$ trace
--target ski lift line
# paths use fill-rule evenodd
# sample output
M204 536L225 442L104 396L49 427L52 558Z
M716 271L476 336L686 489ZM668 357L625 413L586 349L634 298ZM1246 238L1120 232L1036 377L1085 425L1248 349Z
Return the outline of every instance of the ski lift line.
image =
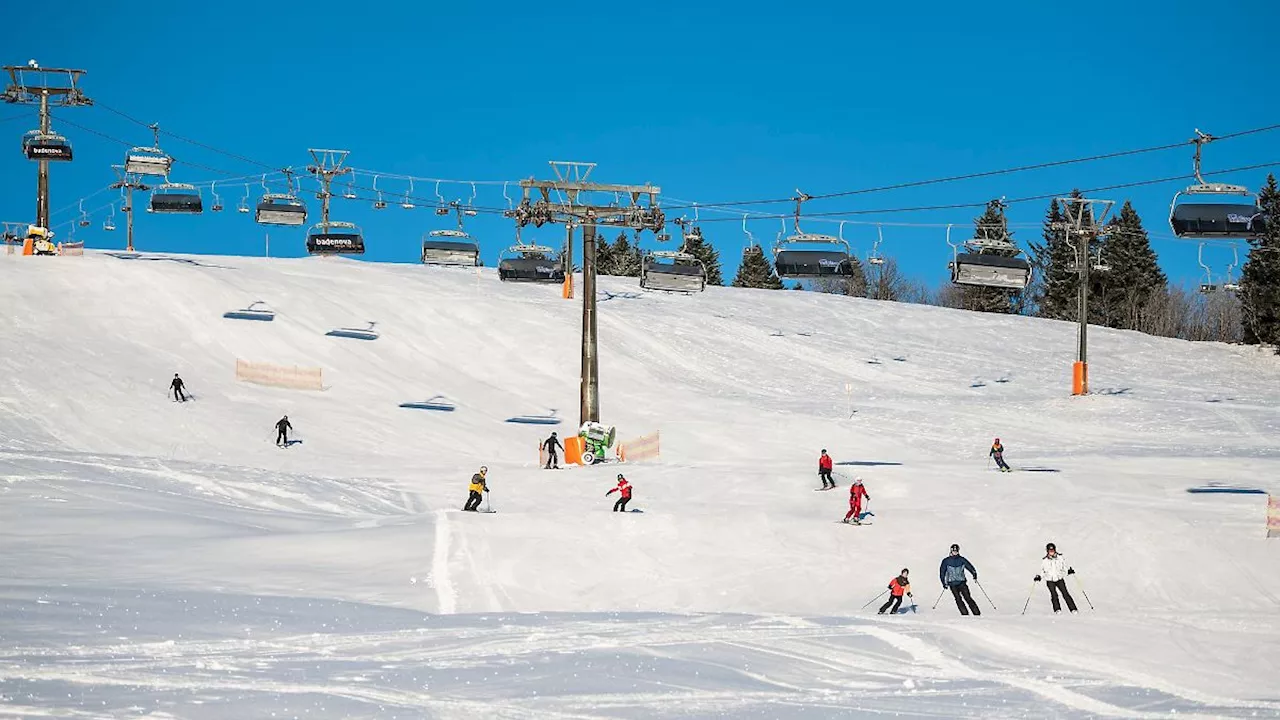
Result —
M263 174L255 173L255 174L215 180L207 180L184 183L198 188L211 187L219 182L226 184L240 184L246 181L261 179ZM51 213L51 217L59 216L67 212L78 208L79 203L115 188L109 185L93 192ZM283 174L280 170L274 174Z
M997 170L993 170L924 180L912 181L875 187L821 194L812 194L807 197L814 200L843 197L976 179L1118 158L1175 149L1197 143L1195 139L1155 146L1033 164ZM736 207L748 205L794 203L795 197L768 200L729 201L714 203L700 203L703 208L718 207ZM1226 134L1213 136L1213 141L1231 139L1280 129L1280 123ZM683 209L677 206L665 208L669 211Z
M71 126L76 128L130 148L135 147L135 144L93 129L65 118L60 115L56 117L59 123ZM230 177L233 173L193 162L182 160L182 164L192 167ZM51 111L51 117L54 117ZM175 158L174 162L178 162Z
M391 173L353 167L350 168L352 175L365 175L373 177L420 182L449 184L499 186L510 183L518 183L518 180L472 180L450 179Z

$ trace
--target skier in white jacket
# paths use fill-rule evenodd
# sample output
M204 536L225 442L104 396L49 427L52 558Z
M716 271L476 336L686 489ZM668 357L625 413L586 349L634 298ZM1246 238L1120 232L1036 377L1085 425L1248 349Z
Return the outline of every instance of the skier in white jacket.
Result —
M1041 572L1033 578L1036 583L1044 579L1050 591L1053 610L1056 614L1061 612L1059 593L1071 613L1077 613L1077 607L1067 588L1065 578L1076 573L1062 555L1057 553L1055 544L1051 542L1046 545L1046 555L1042 560Z

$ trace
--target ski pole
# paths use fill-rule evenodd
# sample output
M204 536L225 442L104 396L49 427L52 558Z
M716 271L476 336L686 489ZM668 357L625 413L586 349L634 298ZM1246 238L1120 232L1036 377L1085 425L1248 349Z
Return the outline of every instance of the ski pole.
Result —
M989 596L979 581L975 577L975 585L976 583L986 598L988 603L992 605L993 610L998 609L991 600Z
M874 598L863 605L861 609L864 609L877 600L890 590L886 589Z
M937 600L935 602L931 608L936 610L936 609L942 597L946 591L945 587L940 593Z
M1089 606L1091 610L1095 610L1095 609L1083 587L1078 575L1075 575L1077 582L1078 587Z
M1029 606L1029 602L1031 598L1034 593L1035 582L1034 579L1028 597L1021 614L1025 615L1026 611Z

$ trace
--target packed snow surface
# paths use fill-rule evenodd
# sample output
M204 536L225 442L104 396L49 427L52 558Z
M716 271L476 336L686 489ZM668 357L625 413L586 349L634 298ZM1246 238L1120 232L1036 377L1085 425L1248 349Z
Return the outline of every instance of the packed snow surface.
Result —
M1073 324L814 294L711 288L695 297L644 293L632 278L599 279L601 418L624 439L661 431L660 460L550 471L538 468L537 443L551 431L577 432L581 303L562 300L558 286L501 283L494 272L323 259L270 259L91 252L81 258L0 257L0 551L0 717L387 718L1280 717L1280 539L1265 539L1265 494L1186 492L1213 484L1280 493L1280 361L1261 350L1090 328L1091 396L1070 397ZM954 541L979 570L981 617L961 617L938 581L938 564ZM324 390L286 390L236 381L236 359L322 368ZM1052 615L1045 586L1031 581L1051 540L1078 572L1068 581L1081 613ZM889 579L910 567L914 594L897 616L875 614ZM470 475L487 464L493 513L461 513ZM850 480L862 476L871 498L866 526L843 525ZM834 455L839 488L815 493L820 449ZM611 513L616 473L635 484L634 512ZM259 299L277 313L271 323L222 318ZM276 448L273 423L286 413L303 443ZM986 453L997 436L1016 472L997 473ZM325 335L373 321L380 336L372 341ZM165 395L176 371L196 397L180 404ZM452 412L399 407L432 399Z

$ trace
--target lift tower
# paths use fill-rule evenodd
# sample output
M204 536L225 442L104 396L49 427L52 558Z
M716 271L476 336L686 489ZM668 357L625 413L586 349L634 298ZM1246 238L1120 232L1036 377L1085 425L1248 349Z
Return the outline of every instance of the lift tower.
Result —
M78 88L78 80L87 71L76 69L52 68L42 68L32 59L26 66L4 66L3 70L9 74L10 82L1 96L5 102L12 104L39 104L39 138L52 136L50 117L50 106L69 107L90 106L94 103ZM50 223L49 184L49 159L39 156L38 165L36 225L48 228Z

